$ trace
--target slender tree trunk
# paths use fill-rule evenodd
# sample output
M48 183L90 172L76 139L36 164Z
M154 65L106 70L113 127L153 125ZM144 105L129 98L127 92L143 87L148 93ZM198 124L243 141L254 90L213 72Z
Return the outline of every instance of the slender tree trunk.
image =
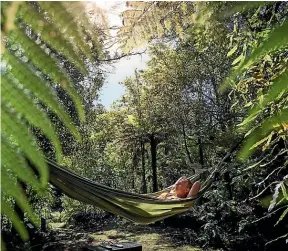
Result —
M132 165L132 177L131 188L134 189L135 187L135 178L134 180L135 176L134 178L135 169L134 162Z
M232 184L231 186L232 179L229 171L228 171L224 173L224 179L226 183L225 185L228 192L228 196L229 200L232 200L233 198L233 193Z
M182 125L182 133L184 141L185 149L186 153L190 163L192 163L192 162L189 150L188 148L186 135L185 126L183 122L181 123Z
M133 153L132 162L132 166L131 170L132 168L131 172L132 170L132 175L131 188L134 189L135 187L135 171L137 164L137 152L135 152Z
M221 94L219 94L219 90L217 84L216 85L216 81L212 76L211 81L213 87L214 93L216 99L216 103L218 111L218 120L222 131L224 132L226 131L226 127L227 121L225 119L225 110L224 105L222 105L220 100Z
M199 153L199 161L203 169L204 165L204 161L203 148L202 142L200 137L198 137L198 141Z
M182 131L184 142L184 143L186 154L188 158L190 164L192 165L193 163L190 152L188 147L186 134L185 127L184 123L182 123ZM192 170L192 174L195 174L195 170L193 168Z
M147 193L147 188L146 177L145 162L145 147L143 141L141 141L141 153L142 169L142 193Z
M154 133L150 137L151 155L152 174L153 188L153 192L154 192L158 191L157 174L157 144Z

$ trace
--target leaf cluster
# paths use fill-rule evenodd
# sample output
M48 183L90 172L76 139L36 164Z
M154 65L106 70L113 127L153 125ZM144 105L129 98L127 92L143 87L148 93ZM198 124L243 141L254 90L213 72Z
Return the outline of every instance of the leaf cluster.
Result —
M74 88L74 84L54 52L58 53L75 65L82 74L87 75L87 67L84 59L95 60L91 50L83 40L88 35L83 33L83 26L88 24L87 18L83 16L82 23L75 21L71 9L67 9L63 3L59 2L54 4L47 2L32 3L24 2L15 2L2 6L1 11L4 15L1 26L2 34L4 34L5 44L4 51L1 56L3 65L1 73L1 124L2 158L1 167L2 190L1 203L1 213L7 215L22 238L27 240L28 233L19 217L4 197L12 198L32 222L37 225L39 220L31 208L18 181L29 184L37 193L42 194L47 184L49 174L43 154L36 143L36 139L31 130L31 126L38 129L53 143L58 161L61 159L61 144L49 117L42 107L44 105L59 118L76 139L80 140L80 135L62 104L58 101L55 91L55 87L61 87L71 98L76 108L80 121L84 121L85 114L80 97ZM92 34L90 40L96 45L100 44L98 38ZM102 49L98 45L97 57Z

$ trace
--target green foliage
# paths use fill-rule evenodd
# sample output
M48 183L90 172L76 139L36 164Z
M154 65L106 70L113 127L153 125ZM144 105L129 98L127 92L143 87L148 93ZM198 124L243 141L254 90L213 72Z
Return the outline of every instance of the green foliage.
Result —
M242 160L248 161L250 167L245 169L251 175L256 169L260 172L258 183L251 177L252 188L259 189L263 185L265 191L272 191L274 184L278 189L269 200L274 211L281 205L277 203L282 200L280 185L287 170L285 160L285 147L287 150L287 124L288 120L287 107L288 96L287 81L287 3L283 2L212 2L190 3L181 7L183 17L189 16L190 20L186 23L179 19L177 5L143 3L140 8L135 1L131 11L123 13L124 28L120 31L124 45L129 48L140 46L150 41L154 42L150 49L151 60L148 64L149 68L144 73L140 82L149 85L149 94L152 98L153 110L159 110L171 128L178 128L178 132L183 129L190 156L195 160L193 152L197 152L196 141L198 134L205 143L205 150L209 153L205 156L212 165L212 160L217 161L218 154L222 152L229 141L235 141L235 135L246 133L246 140L239 155ZM126 106L128 110L133 107L142 108L143 100L137 104L132 102ZM180 141L180 133L169 131L174 138ZM135 93L130 93L125 98L124 107ZM170 10L176 14L172 16L163 14ZM165 48L164 42L171 41L175 42ZM172 163L176 164L176 155L173 155ZM164 28L164 32L158 27L159 23ZM232 91L228 93L227 86L231 87ZM231 138L227 136L227 132L232 133ZM210 141L210 136L218 139ZM209 143L215 147L209 149ZM162 144L168 143L167 138ZM217 157L213 158L214 150ZM227 81L223 79L228 75ZM134 120L130 119L132 126ZM238 128L233 127L238 124Z
M159 187L170 185L181 175L190 175L194 170L212 167L219 163L232 143L245 131L247 139L240 156L247 161L240 165L246 166L244 175L239 175L242 170L233 156L224 164L232 177L232 181L221 179L204 199L202 207L197 209L195 213L202 226L194 237L203 245L219 243L219 240L229 247L231 232L246 245L251 232L257 236L261 235L256 231L248 231L255 219L253 201L246 198L265 196L271 214L287 203L287 176L285 179L285 149L278 143L287 140L287 37L285 31L287 27L285 3L181 2L136 2L126 3L132 8L122 13L124 25L118 34L126 51L139 47L153 40L153 46L149 47L150 60L146 69L123 81L126 91L122 98L107 111L102 106L94 107L95 89L81 89L81 94L89 105L85 105L86 121L75 130L71 118L65 113L66 103L62 99L64 95L71 97L81 119L85 116L81 101L73 86L73 81L78 83L84 79L77 75L94 72L93 59L101 57L101 45L81 11L83 7L78 3L44 3L34 4L13 5L11 11L17 15L17 20L4 18L3 27L6 37L6 51L3 56L5 72L2 76L2 121L7 122L2 129L2 156L6 171L1 175L16 182L16 178L40 192L47 181L47 171L41 157L42 153L36 146L36 139L28 129L32 126L39 129L50 140L59 160L61 156L61 142L66 155L59 161L83 176L112 187L137 192L152 191L153 178L158 177ZM54 214L54 220L66 219L78 210L89 211L94 209L64 196L63 201L64 212L59 215ZM221 93L219 87L232 68L227 83L231 84L232 91ZM153 136L156 141L157 168L153 170L151 143ZM41 175L37 177L28 165L24 156L34 163ZM82 136L82 143L67 140L67 130L78 138ZM281 227L288 210L284 207L281 215L275 227ZM12 206L5 199L16 194L6 194L3 206ZM17 203L27 208L27 200L23 200ZM16 215L10 214L11 220L18 224ZM61 106L54 92L54 87L61 100ZM42 210L35 205L34 210L38 213ZM36 214L27 209L33 219ZM97 48L96 52L90 52L90 48ZM254 150L256 154L246 160ZM4 187L10 187L11 183L6 182ZM59 126L58 118L63 120Z
M191 12L194 12L195 6L199 6L197 3L187 2L144 2L140 1L130 2L128 0L127 4L130 8L129 10L125 10L122 15L124 25L117 34L121 40L122 48L124 52L128 52L135 48L138 48L144 45L152 39L162 38L175 33L179 38L183 39L185 34L184 32L193 19L191 17Z
M254 127L247 133L248 139L243 147L240 157L245 159L252 154L256 147L264 143L267 139L271 142L272 132L276 133L279 137L285 139L285 131L287 131L287 125L288 119L286 110L287 108L287 94L288 96L287 79L287 48L288 36L286 31L288 28L288 21L284 19L283 23L276 22L274 25L272 21L273 15L269 23L273 24L268 27L269 29L261 31L251 44L248 40L244 42L251 46L252 52L245 57L244 46L242 53L233 61L232 65L237 65L226 81L222 86L222 90L227 88L227 83L231 83L233 88L239 89L247 85L247 81L251 85L257 85L257 82L263 78L265 85L261 88L258 97L247 104L247 106L252 106L249 112L249 116L239 125L244 129L256 122L258 125ZM253 24L255 16L259 17L260 5L256 10L252 9L252 14L246 18ZM258 121L260 117L272 108L270 115L261 121L260 126ZM229 51L228 56L232 56L236 52L239 42ZM242 4L242 9L249 10L255 7L254 5ZM264 11L270 11L269 6L266 6ZM269 75L268 79L263 77L264 74ZM267 67L268 63L272 66ZM260 19L256 19L258 23ZM265 91L262 95L262 90Z
M206 43L212 43L215 37L222 36L221 32L225 32L225 28L222 23L217 20L212 18L216 15L218 10L225 6L225 3L199 2L180 1L172 2L144 2L140 1L130 2L128 0L127 5L132 8L123 12L122 17L124 26L120 28L118 35L121 40L121 47L124 52L128 52L136 48L142 47L153 40L157 41L161 40L168 41L185 41L188 29L192 29L198 34L194 37L197 39L196 46L200 46L204 51ZM201 40L201 34L207 34L206 41ZM223 36L223 41L226 38Z
M23 223L13 209L11 204L6 201L7 197L11 199L26 213L28 218L36 225L38 225L38 218L33 211L18 181L26 183L39 194L43 194L43 190L46 186L48 181L48 170L42 152L37 146L35 137L30 130L32 126L40 130L53 144L58 161L61 160L61 146L60 141L51 122L46 113L41 107L45 106L58 117L77 140L82 139L64 107L57 99L54 87L60 87L68 93L74 102L80 121L84 121L85 115L81 99L73 86L73 82L68 76L64 68L60 66L59 60L51 51L55 51L66 58L84 74L88 72L84 62L87 58L93 61L92 52L84 41L83 29L73 29L77 25L70 13L61 2L54 4L41 2L35 3L14 2L9 5L2 6L1 11L4 17L0 27L5 37L6 44L2 56L2 62L6 66L2 66L1 79L2 84L1 101L1 133L2 147L1 178L2 182L1 213L7 215L22 238L26 241L28 234ZM27 159L37 169L33 171L27 163Z
M240 11L237 15L242 17L246 22L247 29L241 29L238 25L237 20L234 24L234 30L230 35L231 41L235 41L233 47L229 52L227 56L232 57L236 57L233 62L234 68L226 81L221 87L224 91L229 84L234 91L238 92L243 99L244 106L249 107L248 116L239 124L240 130L249 130L246 134L246 141L239 155L240 159L247 160L261 145L263 151L276 146L281 142L287 141L288 105L287 50L288 38L287 31L288 27L287 14L287 5L284 3L252 5L246 3L242 3L237 5L235 10ZM282 181L276 183L275 189L273 195L270 200L269 211L273 210L276 206L280 206L287 198L285 180L288 178L285 176ZM286 209L280 217L276 225L286 216ZM285 163L284 166L278 166L279 172L284 169ZM262 163L262 167L272 163L272 160L266 164ZM273 175L273 170L264 180ZM267 15L271 19L267 22L263 17L267 19ZM281 155L277 154L274 161ZM250 37L245 37L245 33L250 35ZM281 200L279 196L283 196Z

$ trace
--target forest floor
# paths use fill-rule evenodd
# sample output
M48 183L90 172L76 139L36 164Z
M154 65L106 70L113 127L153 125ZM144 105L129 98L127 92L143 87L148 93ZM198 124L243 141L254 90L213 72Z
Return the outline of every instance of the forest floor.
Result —
M174 242L162 233L158 233L154 231L151 232L147 231L143 231L143 229L134 229L134 231L128 231L124 232L120 229L113 229L92 234L91 236L93 239L93 245L96 245L102 242L116 242L131 241L136 242L142 245L143 251L155 251L159 250L168 251L172 250L179 251L200 251L201 249L186 245L181 245L181 243L176 243Z
M182 235L182 233L174 230L172 236L170 230L155 226L146 226L129 223L119 225L114 222L109 221L107 224L101 226L101 230L99 227L93 228L85 228L79 227L75 228L71 227L66 228L62 228L61 224L50 224L53 238L54 237L53 241L48 241L42 249L44 251L56 251L60 250L71 251L81 250L86 246L96 246L102 243L108 242L112 243L125 242L127 241L132 242L136 242L142 245L143 251L155 251L159 250L168 251L200 251L203 249L185 244L172 237L177 237L177 235Z
M12 251L28 250L31 251L82 251L87 250L87 247L95 247L102 243L110 243L135 242L142 245L142 251L202 251L202 248L195 246L195 238L198 238L196 233L193 238L191 235L185 234L185 227L169 227L162 223L157 223L149 225L142 225L130 222L118 217L111 217L99 219L93 219L89 217L79 220L65 223L51 222L48 223L48 231L44 232L34 232L31 236L30 241L24 244L17 238L9 232L5 234L5 239L7 250ZM216 251L216 249L209 249L205 246L205 251L213 250Z

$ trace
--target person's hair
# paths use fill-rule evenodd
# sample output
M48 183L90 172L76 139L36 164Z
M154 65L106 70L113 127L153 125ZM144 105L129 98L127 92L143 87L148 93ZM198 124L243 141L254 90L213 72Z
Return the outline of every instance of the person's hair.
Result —
M193 184L188 178L184 177L183 178L181 181L182 182L186 182L188 184L188 188L191 189Z

